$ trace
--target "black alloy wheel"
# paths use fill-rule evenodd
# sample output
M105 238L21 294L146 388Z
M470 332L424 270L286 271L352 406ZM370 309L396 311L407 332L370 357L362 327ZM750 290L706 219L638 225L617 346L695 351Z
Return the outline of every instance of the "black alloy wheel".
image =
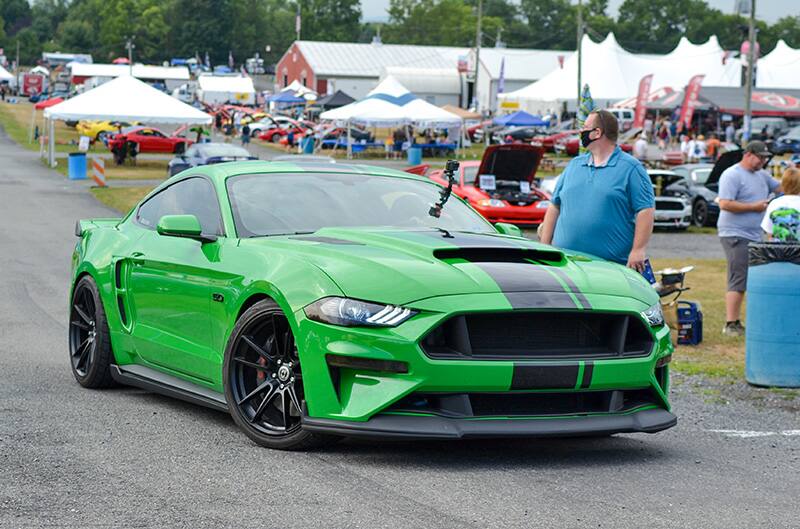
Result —
M288 320L273 300L263 300L253 305L241 316L234 329L225 352L224 375L225 394L229 409L236 423L255 443L272 448L291 450L313 448L331 440L327 437L304 431L302 425L304 390L299 356Z
M696 200L693 206L692 211L692 222L695 226L700 227L704 227L708 220L708 204L705 199L700 198Z
M69 320L69 344L71 368L76 380L83 386L89 388L101 388L115 386L110 366L114 362L106 316L95 282L88 276L83 276L74 287Z

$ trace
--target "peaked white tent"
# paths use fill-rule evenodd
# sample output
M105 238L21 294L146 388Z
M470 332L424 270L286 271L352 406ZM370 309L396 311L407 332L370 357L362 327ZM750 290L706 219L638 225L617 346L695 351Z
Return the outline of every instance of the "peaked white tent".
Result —
M706 74L702 84L712 86L740 86L741 65L739 59L729 59L714 35L704 44L694 45L684 37L671 53L664 55L645 55L633 54L623 49L616 40L612 32L605 39L597 44L585 35L582 42L582 84L589 84L593 98L600 103L628 98L636 95L641 78L653 73L652 86L682 89L695 74ZM541 79L519 90L499 95L500 100L518 103L520 108L532 113L538 113L556 110L564 101L574 106L577 95L577 54L573 54L565 62L563 68L555 70Z
M0 81L6 81L10 82L14 80L15 79L13 75L5 68L1 65L0 66Z
M335 109L324 112L320 115L320 119L333 121L348 128L348 154L351 150L349 129L353 123L363 125L384 127L402 125L412 125L423 128L435 127L442 128L463 128L462 118L417 97L392 76L387 76L363 99Z
M780 39L773 51L757 61L756 78L756 84L761 87L782 88L796 88L800 87L800 49L790 48L783 39Z
M124 75L56 105L45 109L44 116L48 122L48 159L51 166L55 166L54 120L101 120L169 124L210 124L212 120L211 116L168 95L133 77Z
M325 112L320 115L320 119L335 121L340 124L353 123L374 126L412 125L423 127L455 128L462 126L462 119L458 116L417 97L406 88L393 76L388 76L363 99L342 107Z

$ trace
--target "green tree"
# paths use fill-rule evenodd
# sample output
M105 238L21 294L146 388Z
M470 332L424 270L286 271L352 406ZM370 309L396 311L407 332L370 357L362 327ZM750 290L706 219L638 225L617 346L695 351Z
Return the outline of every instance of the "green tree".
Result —
M470 47L475 45L477 17L474 8L458 0L392 0L389 9L390 20L382 33L385 42L411 44ZM502 26L502 22L498 17L484 16L482 20L482 35L494 37Z
M762 53L773 49L778 40L782 39L790 46L796 48L800 48L800 16L785 16L769 27L762 29L759 37Z
M27 0L0 0L0 17L5 21L5 31L7 35L12 36L16 34L22 28L30 25L31 17L31 7Z
M338 41L356 41L361 33L361 9L359 0L299 0L302 20L301 38L305 40Z
M561 49L566 50L575 49L575 45L577 29L576 10L569 0L520 0L520 13L527 23L529 38L522 44L526 47L548 49Z
M232 0L174 0L169 11L169 20L173 21L167 40L167 49L170 56L191 57L198 53L202 56L207 52L211 59L213 64L226 64L228 60L228 54L232 41L235 20Z

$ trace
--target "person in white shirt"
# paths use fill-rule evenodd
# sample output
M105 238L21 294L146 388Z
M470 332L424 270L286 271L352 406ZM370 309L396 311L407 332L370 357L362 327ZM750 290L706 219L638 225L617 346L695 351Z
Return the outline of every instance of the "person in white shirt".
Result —
M688 160L689 154L689 137L686 135L680 135L680 151L683 156L684 161Z
M648 144L645 138L644 133L640 133L637 138L634 144L633 149L633 153L634 157L641 161L647 159L647 152Z
M706 148L705 137L702 135L698 135L695 141L694 149L692 152L692 157L695 162L699 161L701 159L706 157Z
M771 201L768 205L761 223L761 227L766 234L768 239L783 242L800 242L800 169L791 166L784 171L781 181L781 189L785 194Z

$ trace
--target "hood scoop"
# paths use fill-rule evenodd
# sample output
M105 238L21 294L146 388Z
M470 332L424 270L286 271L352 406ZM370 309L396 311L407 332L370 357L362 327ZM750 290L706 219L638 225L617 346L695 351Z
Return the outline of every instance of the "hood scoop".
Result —
M435 258L446 261L462 259L474 263L528 263L532 261L547 265L558 266L565 264L566 260L564 254L558 250L542 249L482 247L474 247L470 248L460 248L438 249L433 252Z

